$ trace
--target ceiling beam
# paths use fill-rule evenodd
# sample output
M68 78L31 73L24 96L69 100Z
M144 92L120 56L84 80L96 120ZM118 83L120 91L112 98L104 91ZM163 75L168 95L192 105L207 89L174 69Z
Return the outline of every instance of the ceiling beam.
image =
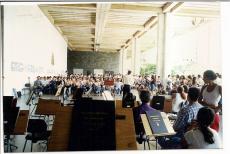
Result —
M52 9L53 8L58 8L60 11L60 9L65 10L81 9L92 10L96 10L96 4L42 4L38 6L40 6L40 7Z
M173 13L177 11L182 8L182 7L184 3L185 2L179 2L171 9L171 13Z
M199 17L214 18L219 18L220 16L220 11L206 10L189 9L188 9L182 9L178 11L173 15L183 16L194 17Z
M73 50L72 45L68 39L68 38L64 36L63 33L59 27L54 25L54 20L50 14L49 14L48 10L44 8L39 6L39 7L41 10L51 23L61 35L62 36L64 37L63 38L66 42L68 46L69 49L72 50Z
M95 42L94 49L95 51L98 50L99 47L101 42L103 32L104 32L105 27L108 15L109 9L110 11L111 4L105 3L97 3L96 16L96 20L95 24L96 22L95 31L95 40L94 44Z
M133 38L137 38L140 37L150 29L154 27L154 24L155 26L157 22L157 18L156 16L152 16L149 20L145 22L144 27L144 29L137 30L132 36L131 38L126 41L124 45L121 46L120 50L123 48L128 48L131 43L131 41Z
M70 20L72 21L68 20L55 20L54 23L55 25L60 26L75 27L73 26L82 27L87 27L94 28L95 26L95 24L90 22L86 22L74 21Z
M172 12L170 13L174 12L180 8L184 2L168 2L162 7L163 13Z
M162 8L158 7L148 6L139 6L135 5L121 4L113 4L111 7L112 12L114 10L126 11L129 12L127 11L131 12L129 11L138 12L147 12L158 13L162 13Z

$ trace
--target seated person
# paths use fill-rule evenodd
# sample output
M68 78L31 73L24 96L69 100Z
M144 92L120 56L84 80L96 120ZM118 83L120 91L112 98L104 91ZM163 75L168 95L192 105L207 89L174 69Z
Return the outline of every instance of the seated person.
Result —
M158 142L161 146L162 148L167 149L181 148L181 140L183 137L188 127L191 123L194 118L195 120L199 109L203 106L198 103L198 99L200 91L198 88L192 87L191 87L188 92L188 96L187 99L189 103L189 104L180 110L177 115L177 118L173 125L173 129L176 131L176 135L172 136L168 138L164 137L160 137L158 138Z
M195 127L189 131L185 133L184 137L184 141L183 143L186 148L193 149L214 149L221 148L221 143L220 138L218 134L214 129L210 128L210 125L213 123L215 114L213 110L208 107L203 107L198 111L196 123Z
M38 93L42 92L43 88L42 82L41 81L40 76L37 76L37 80L34 81L34 83L33 88L36 95L41 95Z
M140 135L137 137L137 141L141 144L143 140L144 130L140 114L145 114L147 110L148 111L153 111L160 112L156 110L150 106L151 95L149 91L147 90L143 90L141 91L140 92L140 96L139 96L141 101L141 105L137 107L133 108L134 121L135 125L135 130L137 135Z
M172 112L176 113L180 111L179 110L184 106L182 105L186 102L187 96L185 92L184 93L184 88L181 86L180 85L177 89L177 92L172 94Z

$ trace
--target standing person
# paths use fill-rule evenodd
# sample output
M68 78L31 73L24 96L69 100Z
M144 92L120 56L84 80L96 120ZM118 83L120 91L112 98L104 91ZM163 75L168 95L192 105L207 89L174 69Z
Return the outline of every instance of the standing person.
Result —
M124 83L123 81L124 85L123 90L123 98L124 98L126 94L131 92L131 86L132 86L134 81L132 75L131 76L131 72L129 69L127 75L126 74L123 78Z
M184 138L185 139L184 142L185 147L189 148L190 149L214 149L221 148L221 143L220 138L217 132L211 128L210 127L210 126L213 122L214 118L214 114L215 115L213 110L207 107L203 107L198 111L196 123L196 127L195 127L191 130L185 133Z
M217 77L215 73L211 70L204 71L203 78L205 85L202 87L199 99L199 103L203 105L204 106L210 107L210 108L214 109L215 113L216 113L215 116L213 125L211 125L211 128L216 129L214 130L219 131L219 126L220 118L218 113L220 110L222 105L220 104L219 103L221 99L222 95L222 87L216 83L213 81L215 81Z

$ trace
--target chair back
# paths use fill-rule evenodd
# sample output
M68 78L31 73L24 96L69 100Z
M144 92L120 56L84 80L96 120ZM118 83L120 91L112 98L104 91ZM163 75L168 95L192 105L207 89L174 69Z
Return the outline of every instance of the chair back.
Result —
M8 112L11 108L12 106L13 96L3 96L3 112Z
M47 125L45 121L41 119L29 119L27 130L27 132L29 132L33 134L34 133L39 133L46 132L47 130Z
M163 111L164 108L165 96L153 96L153 98L152 98L150 106L155 109L158 110Z
M139 135L144 133L144 129L143 124L140 118L140 109L139 111L138 107L134 107L133 109L132 107L133 112L134 122L136 135Z

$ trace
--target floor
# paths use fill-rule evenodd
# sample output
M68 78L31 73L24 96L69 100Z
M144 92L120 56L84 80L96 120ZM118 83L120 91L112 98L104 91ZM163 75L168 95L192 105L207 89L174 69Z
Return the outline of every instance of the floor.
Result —
M29 96L26 94L24 95L22 95L22 97L18 99L17 107L18 105L20 108L20 110L29 110L31 113L33 109L34 108L34 104L36 104L38 100L38 97L33 98L31 101L31 106L25 104ZM16 145L18 148L16 149L12 147L12 152L22 152L25 141L25 135L14 135L16 136L11 136L12 140L12 144ZM33 145L33 152L39 152L46 151L46 147L45 144L41 143L37 143ZM43 95L42 98L53 99L59 99L61 98L49 95ZM157 142L154 141L150 142L150 148L151 150L155 150L156 148L156 143ZM30 152L31 144L31 143L29 140L25 149L25 152ZM144 150L144 144L139 144L137 143L138 150ZM222 115L221 117L221 123L220 134L222 140ZM137 98L137 100L139 100L138 93L137 91L132 91ZM93 99L102 99L102 96L93 96ZM123 97L121 96L115 96L115 99L120 99ZM146 149L148 149L148 146L146 142ZM52 126L48 128L52 130ZM160 147L158 144L158 149L160 149ZM68 103L68 101L65 101L65 103ZM51 119L47 119L45 120L49 120ZM33 116L33 113L32 114Z

